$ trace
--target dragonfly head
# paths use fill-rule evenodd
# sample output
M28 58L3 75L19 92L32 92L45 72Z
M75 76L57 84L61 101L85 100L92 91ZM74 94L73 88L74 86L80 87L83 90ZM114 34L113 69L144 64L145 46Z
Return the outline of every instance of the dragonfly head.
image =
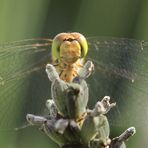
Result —
M77 42L79 41L74 40L72 41L66 40L61 44L60 49L60 58L63 62L69 64L67 63L71 64L76 62L81 56L81 47L79 43Z
M52 47L52 52L53 60L55 60L59 59L65 63L67 64L71 64L76 62L79 58L84 58L86 56L88 49L88 47L86 39L82 34L74 32L75 33L61 33L56 36L53 40Z

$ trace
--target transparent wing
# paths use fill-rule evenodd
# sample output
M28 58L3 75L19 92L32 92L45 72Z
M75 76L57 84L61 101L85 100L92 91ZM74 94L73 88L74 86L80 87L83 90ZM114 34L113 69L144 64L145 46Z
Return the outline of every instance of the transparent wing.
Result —
M46 86L49 85L46 78L45 69L45 65L51 61L50 47L52 40L48 39L28 39L24 40L2 44L0 46L0 113L0 130L5 129L11 129L18 126L24 123L26 114L27 113L37 109L38 107L42 109L43 103L39 106L41 101L37 101L39 100L48 99L45 97L47 93L42 91L47 90ZM42 99L41 98L41 94L43 94Z
M43 56L48 54L49 55L50 51L49 47L51 43L51 40L47 39L27 39L25 40L7 43L0 45L0 67L2 67L0 73L0 84L3 85L9 81L14 79L18 79L32 72L33 71L38 70L37 67L38 67L39 68L38 64L42 62L46 58ZM39 55L45 58L33 60ZM36 69L33 68L35 68L36 66ZM48 51L49 53L47 53ZM50 59L49 60L50 62Z
M128 39L110 38L103 38L94 37L88 38L89 44L89 50L88 57L95 63L95 71L88 81L90 91L90 106L93 106L97 100L107 95L111 96L117 103L117 107L111 111L109 116L111 121L111 124L119 126L125 126L134 125L141 126L147 122L147 107L148 103L146 99L148 95L147 71L147 59L148 53L147 46L147 42ZM40 39L38 40L32 39L30 40L26 40L5 44L0 47L0 113L0 129L12 129L12 127L18 127L24 123L26 114L29 113L34 113L39 115L45 109L45 100L50 98L50 84L45 72L45 64L51 61L50 52L50 44L52 41L48 39Z
M140 41L131 39L113 38L97 37L88 38L89 44L89 50L88 57L94 62L95 66L95 70L94 75L90 77L89 81L90 97L90 103L92 107L95 103L91 101L91 98L95 99L95 102L104 96L108 95L112 97L113 101L117 102L116 108L111 110L109 116L110 116L111 124L119 126L127 126L131 125L138 126L142 126L148 122L148 107L147 109L148 103L147 99L148 97L148 59L148 42Z

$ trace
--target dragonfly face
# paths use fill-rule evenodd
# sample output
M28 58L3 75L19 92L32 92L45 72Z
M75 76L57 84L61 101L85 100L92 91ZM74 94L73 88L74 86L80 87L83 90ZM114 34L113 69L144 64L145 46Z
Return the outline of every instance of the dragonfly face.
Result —
M77 70L82 66L83 62L81 60L81 66L77 63L75 66L76 69L69 74L69 69L65 69L65 64L73 63L80 59L85 57L93 61L95 65L95 73L89 78L87 82L89 85L89 94L90 105L94 105L98 98L108 95L116 99L112 101L117 103L117 108L111 112L111 119L111 124L120 126L129 125L128 122L133 125L136 124L141 126L148 121L142 117L147 115L147 110L148 102L145 100L148 96L148 73L147 60L148 56L147 43L142 41L129 39L92 37L87 38L88 44L86 41L85 37L78 33L63 33L56 36L53 40L47 39L29 39L5 44L0 47L0 98L1 103L0 106L1 111L0 120L3 121L0 125L6 123L11 123L6 121L12 117L12 110L14 114L14 108L19 110L17 112L15 120L19 119L20 115L17 113L22 112L25 114L20 116L25 118L26 114L38 109L44 106L45 99L50 96L50 86L48 83L47 77L45 73L45 66L53 57L53 61L60 59L64 64L60 64L59 73L64 70L65 70L63 74L61 74L62 80L71 81L76 75ZM27 109L23 106L30 104ZM89 51L87 55L87 43ZM70 74L75 76L69 78ZM7 112L8 117L4 118ZM40 105L37 105L38 101L43 103L38 103ZM65 74L67 74L67 78L65 78ZM51 45L51 51L49 50Z
M72 64L74 63L80 58L81 54L81 48L78 42L76 41L68 42L70 41L64 41L64 44L63 42L60 48L60 57L61 61L67 64Z
M86 56L88 49L88 47L86 39L82 34L78 33L60 33L53 39L52 48L52 55L54 60L60 59L63 62L67 64L72 64L78 60L80 58L84 58Z

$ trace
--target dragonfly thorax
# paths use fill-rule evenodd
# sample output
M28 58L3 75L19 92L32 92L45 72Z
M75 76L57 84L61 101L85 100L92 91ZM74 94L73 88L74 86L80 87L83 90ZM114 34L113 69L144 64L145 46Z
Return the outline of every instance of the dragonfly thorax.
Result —
M84 60L83 62L83 59L78 59L75 63L71 64L67 64L62 62L59 62L59 64L56 68L58 72L61 79L67 82L72 82L72 80L79 74L77 74L80 69L82 68Z

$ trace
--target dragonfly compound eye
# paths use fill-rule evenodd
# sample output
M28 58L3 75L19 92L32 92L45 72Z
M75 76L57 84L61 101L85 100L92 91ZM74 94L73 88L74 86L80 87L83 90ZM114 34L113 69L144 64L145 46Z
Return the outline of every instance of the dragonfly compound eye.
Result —
M88 49L88 44L86 38L81 34L77 32L72 33L70 34L74 34L73 35L75 38L79 43L81 47L81 58L83 58L87 55Z
M53 40L52 47L52 55L53 61L54 61L60 58L60 53L61 45L65 42L73 43L76 42L79 44L81 51L80 49L81 55L80 57L82 58L86 56L88 51L88 46L86 38L81 34L76 32L73 33L61 33L55 36Z

